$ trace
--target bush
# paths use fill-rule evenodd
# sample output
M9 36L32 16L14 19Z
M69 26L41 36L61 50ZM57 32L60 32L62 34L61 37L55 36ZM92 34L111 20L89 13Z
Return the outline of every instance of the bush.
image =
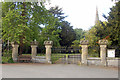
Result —
M2 63L14 63L13 59L12 58L12 52L11 51L7 52L5 49L2 55Z
M13 57L2 57L2 61L3 65L5 63L14 63L13 59L11 58Z
M92 57L100 57L100 50L99 46L89 46L88 51L89 56Z

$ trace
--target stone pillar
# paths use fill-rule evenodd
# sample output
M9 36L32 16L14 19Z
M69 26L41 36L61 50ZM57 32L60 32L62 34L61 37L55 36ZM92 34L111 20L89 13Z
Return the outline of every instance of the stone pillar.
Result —
M46 50L46 59L47 63L51 63L51 50L53 43L53 41L44 41L45 46Z
M100 48L100 53L101 63L104 67L105 66L107 65L106 54L106 49L108 42L108 40L99 40Z
M18 54L18 49L19 45L15 42L13 42L11 43L13 48L12 49L12 57L14 62L17 62Z
M84 40L80 41L80 42L82 49L81 62L83 64L87 65L87 61L88 51L88 40Z
M31 49L32 56L32 60L33 59L36 57L37 53L37 41L33 41L31 44L32 51Z

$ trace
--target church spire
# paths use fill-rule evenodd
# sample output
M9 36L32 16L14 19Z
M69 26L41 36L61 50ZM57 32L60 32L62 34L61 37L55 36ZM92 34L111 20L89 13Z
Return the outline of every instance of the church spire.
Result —
M96 12L95 23L96 25L99 21L99 17L98 12L98 7L96 5Z

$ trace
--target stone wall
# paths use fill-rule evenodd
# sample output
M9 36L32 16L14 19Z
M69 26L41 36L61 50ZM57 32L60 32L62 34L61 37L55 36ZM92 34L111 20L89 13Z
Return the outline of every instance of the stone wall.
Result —
M88 65L101 65L101 59L97 57L89 57L88 59L87 57L87 61Z
M119 64L118 64L120 61L120 59L118 58L107 58L107 65L110 66L119 66Z
M118 58L107 58L107 65L105 65L111 67L109 66L113 67L117 67L120 66L119 61L120 63L120 59ZM98 66L103 65L101 63L101 59L96 57L89 57L87 60L88 65L97 65L95 66L100 65Z

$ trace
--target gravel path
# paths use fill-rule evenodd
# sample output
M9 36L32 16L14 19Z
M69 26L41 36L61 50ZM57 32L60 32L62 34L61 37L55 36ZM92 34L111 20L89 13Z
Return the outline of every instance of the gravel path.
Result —
M109 68L94 67L90 66L82 66L70 64L35 64L29 63L31 64L3 64L2 67L2 77L5 78L118 78L118 71L117 69Z

